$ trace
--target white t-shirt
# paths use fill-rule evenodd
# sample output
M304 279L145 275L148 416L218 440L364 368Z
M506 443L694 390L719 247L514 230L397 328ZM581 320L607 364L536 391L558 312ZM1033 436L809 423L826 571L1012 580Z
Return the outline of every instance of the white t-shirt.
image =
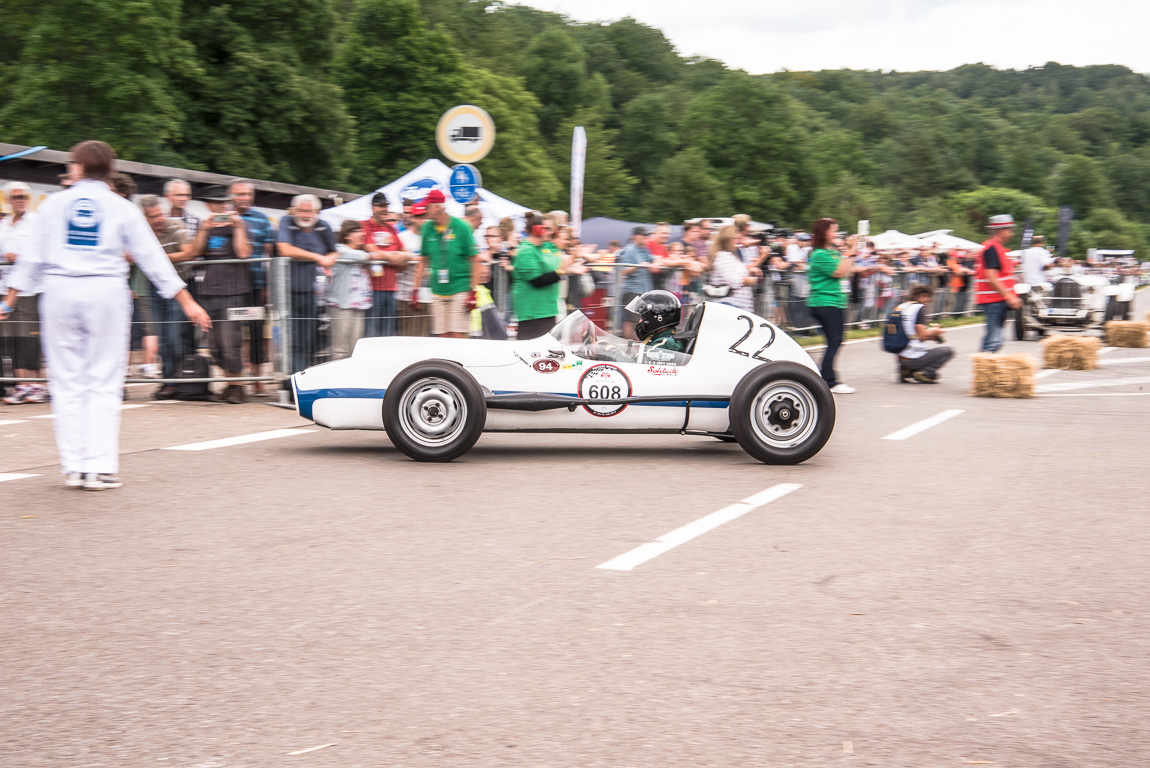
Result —
M806 256L809 250L797 244L793 243L787 246L784 257L787 262L792 263L806 261Z
M920 314L925 305L915 301L905 303L901 306L902 318L904 329L910 341L908 345L899 355L908 359L915 359L924 356L927 350L923 342L917 338L916 325Z
M0 219L0 292L6 292L6 280L8 275L14 268L14 264L8 261L7 254L14 253L19 257L24 255L30 247L33 231L36 225L37 214L30 211L24 214L18 222L14 222L14 217L10 216ZM25 292L19 294L22 298L37 294Z
M1040 247L1031 247L1022 252L1021 258L1024 280L1029 285L1038 285L1046 281L1045 268L1053 262L1053 256L1047 249Z
M396 290L399 300L406 301L410 300L411 293L414 287L414 279L415 267L412 263L404 270L396 273ZM413 256L418 258L421 252L422 238L419 232L406 229L398 233L404 250Z

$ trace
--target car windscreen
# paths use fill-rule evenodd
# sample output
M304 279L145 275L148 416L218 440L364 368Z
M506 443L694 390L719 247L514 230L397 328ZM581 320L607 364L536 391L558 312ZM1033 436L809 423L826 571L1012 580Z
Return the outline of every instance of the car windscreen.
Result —
M665 348L661 345L647 345L631 340L619 337L604 330L579 310L568 315L552 329L551 334L571 355L587 360L643 364L659 366L685 366L691 359L691 355Z

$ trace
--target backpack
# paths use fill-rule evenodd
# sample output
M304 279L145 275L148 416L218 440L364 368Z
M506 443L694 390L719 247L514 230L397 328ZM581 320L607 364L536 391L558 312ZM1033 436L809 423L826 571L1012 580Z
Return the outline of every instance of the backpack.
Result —
M211 377L211 358L193 353L182 358L176 375L176 379L207 379ZM198 382L180 383L175 385L176 392L173 399L185 401L207 401L213 399L208 382Z
M882 337L884 350L889 353L896 354L900 353L909 346L910 339L905 330L903 314L903 310L906 304L900 304L890 312L884 324Z

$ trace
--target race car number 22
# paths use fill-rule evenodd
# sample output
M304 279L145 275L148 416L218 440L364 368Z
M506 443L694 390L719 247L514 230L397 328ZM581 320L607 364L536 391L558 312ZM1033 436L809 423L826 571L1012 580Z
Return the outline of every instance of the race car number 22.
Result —
M578 397L588 400L597 400L614 401L631 397L632 393L631 382L623 371L613 365L601 364L590 367L579 380ZM627 407L625 403L609 403L601 404L587 404L583 406L587 412L599 417L609 417L618 414Z
M729 351L741 356L748 357L766 362L772 362L769 358L761 357L762 353L770 346L774 343L776 336L774 328L770 324L765 322L760 324L759 328L765 328L769 330L769 337L766 342L752 354L739 348L739 346L748 340L755 330L754 321L749 317L745 315L739 315L737 319L741 321L745 321L748 326L746 331L736 342L729 347Z

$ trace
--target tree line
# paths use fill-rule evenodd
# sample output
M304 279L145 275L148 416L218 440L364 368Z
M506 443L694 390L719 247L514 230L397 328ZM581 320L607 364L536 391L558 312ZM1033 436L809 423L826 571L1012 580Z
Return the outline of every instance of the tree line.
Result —
M681 56L660 31L627 18L609 23L576 24L561 15L489 0L7 0L0 44L0 140L64 148L85 137L107 139L128 159L365 193L436 154L435 122L446 108L466 101L486 108L498 127L496 147L480 165L488 189L538 209L567 208L571 131L582 124L589 135L584 213L651 221L738 212L796 227L829 214L851 229L862 218L876 227L918 231L946 226L973 238L989 215L1006 211L1054 236L1059 206L1072 205L1076 216L1071 256L1091 247L1142 248L1150 239L1150 79L1120 66L1069 67L1053 63L1019 72L971 64L947 72L789 71L755 76L710 59Z

